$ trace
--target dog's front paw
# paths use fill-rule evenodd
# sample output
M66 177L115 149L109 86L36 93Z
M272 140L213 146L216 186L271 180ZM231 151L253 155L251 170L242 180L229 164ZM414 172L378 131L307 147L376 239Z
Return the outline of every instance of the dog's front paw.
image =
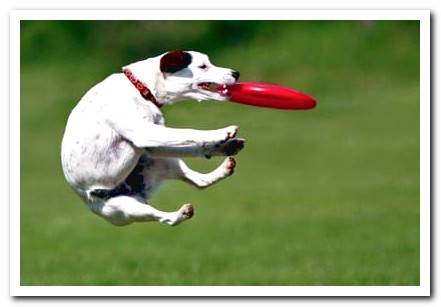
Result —
M232 138L223 143L218 146L217 150L220 154L228 156L232 156L237 154L239 151L243 149L245 143L245 139L239 138Z
M237 135L238 127L239 126L233 125L229 126L225 128L224 128L227 133L227 139L229 139L233 138Z
M238 127L239 126L232 125L225 128L219 129L217 130L218 134L216 137L215 142L218 143L223 143L233 138L237 135Z

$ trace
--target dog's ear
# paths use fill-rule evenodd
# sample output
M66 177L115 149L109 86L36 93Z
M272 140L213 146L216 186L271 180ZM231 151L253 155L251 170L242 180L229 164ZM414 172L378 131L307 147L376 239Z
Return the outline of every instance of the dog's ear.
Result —
M166 73L173 73L178 71L186 67L190 64L192 60L192 56L188 52L180 51L182 50L178 50L174 51L171 51L165 54L160 60L160 68L161 72Z

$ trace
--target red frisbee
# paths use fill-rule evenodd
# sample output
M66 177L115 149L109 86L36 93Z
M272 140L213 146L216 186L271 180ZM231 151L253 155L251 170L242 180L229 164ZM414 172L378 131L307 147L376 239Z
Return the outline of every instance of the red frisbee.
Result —
M294 110L302 110L314 108L316 104L316 100L312 97L308 95L289 88L277 85L254 82L240 82L229 85L226 85L227 93L230 97L228 101L261 107Z

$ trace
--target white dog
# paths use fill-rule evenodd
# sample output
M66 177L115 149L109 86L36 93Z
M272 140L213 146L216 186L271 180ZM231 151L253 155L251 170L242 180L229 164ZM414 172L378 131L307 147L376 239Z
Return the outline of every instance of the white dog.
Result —
M159 109L163 105L186 99L223 101L227 99L224 85L234 83L239 78L239 73L230 69L213 66L205 54L192 51L172 51L159 56L131 64L123 68L123 73L113 74L92 88L85 94L69 116L62 143L62 166L66 180L88 205L93 212L115 225L125 225L135 222L157 221L170 225L176 225L193 216L193 206L187 203L175 212L162 212L147 204L146 201L157 186L165 179L180 179L199 188L204 188L232 174L235 166L234 158L229 157L215 170L207 174L203 174L190 169L179 157L194 157L229 156L237 154L244 147L244 140L236 138L237 126L231 126L221 129L205 131L189 129L178 129L165 127L163 116Z

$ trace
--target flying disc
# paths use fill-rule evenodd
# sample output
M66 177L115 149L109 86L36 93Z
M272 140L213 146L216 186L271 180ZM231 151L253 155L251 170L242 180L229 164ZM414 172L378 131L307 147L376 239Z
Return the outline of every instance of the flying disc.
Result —
M237 103L269 108L295 110L302 110L314 108L316 104L315 98L290 88L278 85L254 82L240 82L224 86L224 91L226 88L229 101Z

